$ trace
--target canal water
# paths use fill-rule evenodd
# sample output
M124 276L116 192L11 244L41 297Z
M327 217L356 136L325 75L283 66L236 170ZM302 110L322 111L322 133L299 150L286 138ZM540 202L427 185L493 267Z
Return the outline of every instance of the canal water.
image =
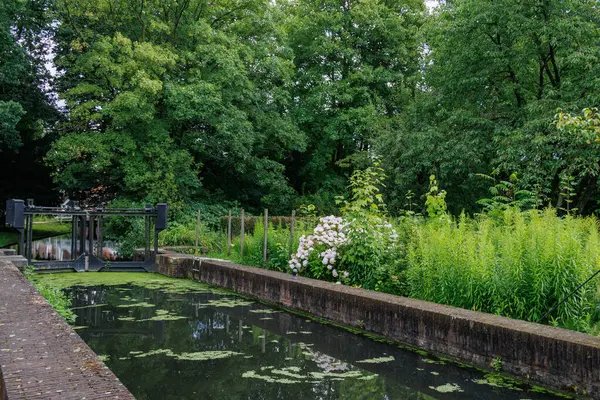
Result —
M427 354L376 341L333 326L324 325L229 293L187 280L176 280L152 274L118 273L45 274L37 278L62 287L71 298L77 317L77 332L138 399L405 399L552 399L557 397L544 391Z

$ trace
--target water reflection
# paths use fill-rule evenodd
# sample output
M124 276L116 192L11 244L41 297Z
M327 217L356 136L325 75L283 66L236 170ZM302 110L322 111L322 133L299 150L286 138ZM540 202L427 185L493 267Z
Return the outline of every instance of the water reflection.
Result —
M47 260L66 261L71 260L71 245L72 241L70 235L61 235L32 241L33 257L36 260ZM112 241L104 241L102 251L103 259L114 261L119 259L120 257L117 251L117 243ZM86 248L89 246L86 240ZM93 242L97 247L98 243ZM12 246L13 248L17 248L17 246Z
M100 286L71 289L78 325L86 327L77 331L92 348L106 359L106 363L138 399L367 399L551 399L552 395L530 392L526 386L509 388L510 384L487 380L483 373L428 356L364 338L343 330L304 319L229 295L211 293L205 288L202 293L175 294L133 286L107 287Z

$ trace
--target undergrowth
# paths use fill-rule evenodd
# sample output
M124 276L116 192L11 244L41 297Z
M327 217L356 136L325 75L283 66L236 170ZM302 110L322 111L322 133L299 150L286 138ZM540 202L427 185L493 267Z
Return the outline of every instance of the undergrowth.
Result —
M33 267L30 266L25 269L24 273L25 277L29 280L41 296L45 298L52 307L57 311L59 315L69 323L75 322L77 315L70 309L71 303L69 298L58 288L41 281L36 280L33 271Z

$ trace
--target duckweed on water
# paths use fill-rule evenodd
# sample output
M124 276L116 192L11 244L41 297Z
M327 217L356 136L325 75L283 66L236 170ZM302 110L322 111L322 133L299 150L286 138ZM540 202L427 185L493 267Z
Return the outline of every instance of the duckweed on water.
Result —
M233 298L221 298L219 299L214 299L210 300L206 303L197 304L198 306L207 307L224 307L231 308L241 306L248 306L254 304L254 302L241 299Z
M110 356L108 355L98 355L98 357L101 361L105 362L110 360Z
M70 309L74 310L81 309L94 308L106 306L108 304L95 304L91 305L77 307L73 307Z
M268 376L262 375L257 374L256 371L247 371L242 374L242 378L260 379L270 383L291 384L297 383L301 383L301 381L286 379L288 378L276 378Z
M139 358L141 358L155 355L160 354L164 354L168 356L174 356L175 354L169 349L156 349L145 353L141 353L134 355L134 357ZM132 352L129 353L132 354Z
M126 308L141 307L145 307L149 308L151 307L155 307L155 305L153 304L148 303L144 301L144 302L133 303L129 304L123 304L117 305L117 308Z
M269 314L277 313L281 312L276 310L262 309L254 309L256 310L250 310L249 312L254 313Z
M517 386L518 382L511 380L500 375L494 374L486 374L483 379L474 379L473 382L482 385L488 385L494 387L512 389L510 390L522 391L522 389Z
M143 319L136 319L135 317L129 316L121 317L117 317L118 320L123 321L135 322L158 321L174 321L176 320L187 319L187 317L173 314L171 314L169 310L156 310L156 315L152 317Z
M307 374L301 374L302 369L300 367L292 366L280 369L276 369L272 366L260 367L261 375L254 371L248 371L242 374L243 378L259 379L271 383L318 383L326 379L332 381L341 381L352 378L362 380L370 380L376 378L377 374L364 373L360 371L332 372L310 372Z
M54 287L61 289L72 287L112 286L129 285L171 293L216 293L221 292L217 289L211 289L206 285L190 280L172 278L152 273L142 273L130 272L126 273L112 272L87 272L84 274L68 272L70 273L38 274L34 276L34 281L42 281ZM119 291L125 291L130 290L129 288L118 288Z
M159 315L145 319L138 320L138 322L155 321L172 321L186 319L188 318L184 316L172 315Z
M182 353L175 356L178 360L201 361L219 359L228 358L233 356L242 355L243 353L236 352L230 351L201 351L203 352L186 353Z
M367 359L357 361L357 363L361 363L374 364L390 362L395 360L396 359L392 356L388 356L390 357L382 357Z
M428 387L441 393L459 392L463 392L463 390L456 384L452 383L449 383L435 387L431 386Z
M422 358L422 361L429 364L435 364L442 365L447 364L443 361L439 360L434 360L426 358Z
M173 352L171 349L156 349L146 352L130 352L131 355L137 358L142 358L160 354L180 360L191 361L202 361L220 359L232 357L232 356L243 355L243 353L228 351L212 351L190 352L186 352L178 354Z

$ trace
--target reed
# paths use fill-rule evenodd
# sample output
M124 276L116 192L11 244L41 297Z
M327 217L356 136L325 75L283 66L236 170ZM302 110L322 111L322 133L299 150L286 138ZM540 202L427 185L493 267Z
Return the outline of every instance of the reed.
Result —
M597 306L600 281L596 279L587 284L543 321L542 316L583 282L599 268L600 244L598 233L598 221L593 217L557 217L555 210L547 209L542 211L521 212L513 210L506 210L498 222L484 215L474 219L462 216L456 220L439 220L413 226L408 248L406 273L411 297L530 321L538 321L577 330L588 330L598 318Z

